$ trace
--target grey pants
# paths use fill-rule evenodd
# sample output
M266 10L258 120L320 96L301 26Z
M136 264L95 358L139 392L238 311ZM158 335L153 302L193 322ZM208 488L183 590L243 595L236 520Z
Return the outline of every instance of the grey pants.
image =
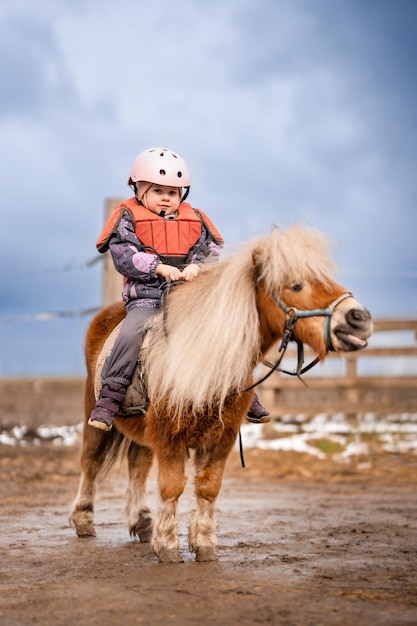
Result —
M114 382L128 386L131 382L136 367L139 350L139 335L146 321L158 312L158 308L138 307L134 307L128 311L112 349L105 361L102 373L102 383L106 384Z

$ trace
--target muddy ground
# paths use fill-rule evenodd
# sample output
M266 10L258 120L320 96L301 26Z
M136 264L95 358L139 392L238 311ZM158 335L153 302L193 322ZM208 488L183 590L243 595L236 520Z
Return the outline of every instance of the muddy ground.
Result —
M1 548L0 571L0 622L1 626L52 625L62 626L155 625L241 625L264 624L316 626L320 625L391 626L417 625L417 455L380 454L342 464L331 459L319 460L301 453L245 450L246 469L241 468L237 451L230 459L217 510L219 561L214 563L196 563L186 549L186 519L192 508L192 467L188 470L189 482L180 507L180 525L184 564L158 564L148 545L130 540L124 517L125 474L122 468L99 485L96 503L96 539L78 539L66 520L78 486L78 446L63 447L46 445L0 446ZM151 506L157 507L155 469L150 484Z

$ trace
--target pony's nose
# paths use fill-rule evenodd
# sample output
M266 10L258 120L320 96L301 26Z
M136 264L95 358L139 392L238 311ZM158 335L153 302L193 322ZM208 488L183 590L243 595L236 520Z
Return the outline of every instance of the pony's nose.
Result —
M355 308L349 310L346 315L346 320L353 328L358 328L370 322L371 316L370 312L366 309L359 308Z

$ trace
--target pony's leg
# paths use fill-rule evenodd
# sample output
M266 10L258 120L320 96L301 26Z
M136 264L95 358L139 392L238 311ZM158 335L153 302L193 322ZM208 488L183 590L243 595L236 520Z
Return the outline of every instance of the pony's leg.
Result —
M113 440L114 431L108 432L100 431L85 425L83 435L83 446L81 456L81 475L78 493L73 505L69 518L70 524L74 527L76 532L79 537L86 537L95 536L94 523L94 501L96 489L96 479L105 460L107 453L111 447Z
M152 517L150 509L146 502L146 483L153 460L153 452L148 448L132 442L129 447L128 454L128 458L129 480L127 492L126 510L130 535L138 538L143 542L149 542L152 534Z
M161 563L176 562L183 562L179 550L180 546L178 536L177 507L179 498L183 492L187 479L184 472L185 464L185 446L165 443L165 447L161 446L157 452L158 465L159 469L158 479L161 504L156 519L152 539L152 548Z
M197 506L191 517L188 540L190 549L195 552L197 561L212 561L217 560L216 546L217 548L216 528L214 516L215 503L221 487L224 470L227 458L233 446L237 434L232 432L222 437L220 445L208 451L202 448L196 450L195 459L196 470L195 483L195 491Z

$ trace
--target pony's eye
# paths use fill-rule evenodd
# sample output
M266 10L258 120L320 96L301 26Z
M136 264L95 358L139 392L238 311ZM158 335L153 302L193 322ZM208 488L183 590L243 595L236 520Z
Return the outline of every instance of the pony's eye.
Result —
M295 283L291 288L292 291L294 292L298 292L302 291L304 287L303 283Z

